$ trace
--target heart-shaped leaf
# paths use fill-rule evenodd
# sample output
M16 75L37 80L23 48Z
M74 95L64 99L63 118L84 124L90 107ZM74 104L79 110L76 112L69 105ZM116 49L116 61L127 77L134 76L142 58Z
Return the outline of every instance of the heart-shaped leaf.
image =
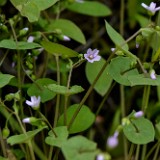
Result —
M52 131L49 132L49 136L47 138L46 136L45 142L50 145L53 146L61 147L67 140L69 134L66 126L62 126L54 128L54 132L55 132L57 136L56 138Z
M96 149L96 143L93 142L82 136L75 136L73 137L66 141L66 142L62 147L62 151L64 155L66 160L94 160L97 153L98 153Z
M83 105L77 116L74 121L69 130L69 133L76 133L81 132L87 129L93 124L95 120L95 116L90 110L87 106ZM78 104L75 104L73 105L68 108L66 113L67 117L67 123L69 123L73 116L75 112L79 106ZM62 114L59 119L58 122L57 126L63 126L64 124L64 114Z

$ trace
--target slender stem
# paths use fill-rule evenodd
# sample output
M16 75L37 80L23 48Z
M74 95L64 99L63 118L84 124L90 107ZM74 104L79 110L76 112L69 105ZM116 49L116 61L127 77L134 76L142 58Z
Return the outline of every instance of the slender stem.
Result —
M124 5L125 7L124 3L124 0L121 0L121 4L120 15L120 34L123 35L124 33L124 10L125 12Z
M68 99L69 95L67 93L65 96L64 112L64 125L67 125L67 109ZM73 68L72 66L71 68L68 76L67 87L67 92L69 90L71 79Z
M135 149L135 145L132 143L129 151L128 158L127 160L131 160L131 158Z
M144 112L145 114L146 108L147 110L149 100L150 90L150 86L145 86L144 89L143 97L142 104L142 109Z
M114 55L114 53L112 53L109 57L106 62L103 66L98 74L95 79L93 83L89 88L85 95L81 101L77 109L73 115L68 125L68 130L70 128L79 112L81 110L82 106L85 102L92 91L95 85L99 78L102 74L108 64L113 57Z
M34 150L33 149L31 140L28 140L28 144L27 142L31 156L30 154L31 157L31 160L37 160L35 159ZM22 130L25 135L27 136L26 131L23 126L21 121L18 115L15 113L15 115Z
M47 158L37 145L37 143L36 145L34 141L32 142L34 149L34 150L36 154L40 159L41 160L49 160Z
M2 133L1 126L0 129L0 139L2 151L4 157L7 157L7 152L3 138Z
M110 87L108 91L105 95L97 110L95 114L95 116L97 116L102 108L105 102L108 97L108 96L112 90L116 83L115 80L114 82L111 87Z
M38 112L42 118L47 124L52 131L55 137L57 137L57 135L49 122L45 116L39 111Z
M57 94L56 105L55 115L54 122L54 127L56 127L58 119L59 113L60 99L60 94ZM55 56L57 69L57 84L60 85L60 71L59 60L59 56Z
M135 160L139 160L140 147L140 145L137 145L136 151Z
M144 160L147 160L149 157L158 146L159 144L159 142L157 142L149 151L145 157Z
M160 144L159 143L154 154L153 160L157 160L158 158L158 156L160 148Z
M144 159L145 160L146 151L147 149L147 145L145 145L147 144L143 145L141 157L141 159Z

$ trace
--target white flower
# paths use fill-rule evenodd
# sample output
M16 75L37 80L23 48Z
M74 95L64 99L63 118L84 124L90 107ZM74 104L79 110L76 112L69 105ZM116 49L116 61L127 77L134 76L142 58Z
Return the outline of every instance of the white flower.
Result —
M31 101L26 100L26 104L30 106L34 109L38 109L40 104L40 99L41 99L39 95L38 98L35 96L31 96Z
M27 42L31 43L32 42L34 41L35 37L33 36L29 36L27 40Z
M24 123L30 123L30 118L25 118L21 121Z
M115 148L118 144L119 140L118 139L119 132L116 131L113 136L110 136L107 140L107 146L110 148Z
M151 79L155 80L156 78L155 70L152 69L150 72L150 75Z
M96 159L97 160L104 160L104 156L101 154L99 154Z
M23 30L28 31L29 29L30 28L27 27L23 28Z
M141 117L145 114L144 113L143 111L139 111L135 113L134 112L134 117L137 118Z
M88 49L86 54L84 54L85 59L89 62L92 63L95 61L99 61L101 58L102 57L98 55L99 51L100 50L94 49L92 52L92 49L88 48L90 49Z
M70 41L71 39L67 36L63 35L63 40L66 41Z
M154 15L156 11L160 10L160 7L157 7L156 9L156 3L153 2L152 1L148 7L147 5L143 3L141 4L142 6L143 7L149 11Z

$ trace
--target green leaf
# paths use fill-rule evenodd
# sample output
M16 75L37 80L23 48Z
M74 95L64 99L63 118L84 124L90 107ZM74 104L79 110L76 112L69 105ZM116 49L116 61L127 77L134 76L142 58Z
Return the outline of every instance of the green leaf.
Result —
M51 42L49 41L42 41L42 45L46 51L54 55L62 56L62 58L64 58L77 57L78 55L78 53L69 48L66 47L60 44Z
M7 139L7 143L10 143L8 144L13 145L22 143L26 143L30 140L38 133L44 129L48 127L45 127L47 126L40 128L33 131L30 131L26 132L26 134L15 135L10 137Z
M110 38L115 44L115 45L122 46L120 45L125 44L121 47L125 50L128 50L128 46L122 36L113 28L112 27L106 20L105 23L105 24L107 32Z
M82 136L75 136L73 137L68 140L67 141L62 147L62 151L66 160L94 160L97 153L98 153L96 149L96 143L93 142Z
M70 87L72 88L67 89L67 87L65 86L63 86L55 84L52 84L44 86L49 89L51 91L59 94L68 95L76 94L81 92L85 90L80 86L77 86L77 85Z
M41 100L43 103L54 98L56 94L57 93L54 93L45 87L43 86L47 86L45 85L56 83L55 81L48 78L41 78L43 79L39 79L36 81L28 88L27 93L29 96L40 96L41 98Z
M37 21L40 15L40 11L43 10L44 10L56 3L59 0L10 0L12 4L13 4L16 9L18 9L22 16L23 16L27 17L30 22L32 22Z
M138 73L137 69L133 69L132 70L131 65L133 61L133 59L132 58L119 56L117 57L112 59L111 62L108 67L108 71L111 77L117 82L123 85L127 86L131 86L131 82L128 79L129 76L132 75L138 75Z
M95 90L102 96L104 96L107 92L112 82L112 78L111 77L108 73L107 67L99 78L94 87ZM92 63L87 62L86 67L86 75L88 80L91 85L100 71L102 67L105 63L105 61L102 57L101 60L96 62Z
M0 160L8 160L10 159L0 156Z
M156 75L156 79L152 80L154 79L151 79L149 75L147 77L143 74L138 74L134 75L129 75L128 78L129 82L130 80L131 86L140 85L144 85L159 86L160 84L160 75Z
M0 88L1 88L8 84L10 81L14 76L7 74L0 74Z
M101 3L92 1L93 2L89 1L83 1L85 2L81 3L76 2L72 4L67 6L67 10L68 9L75 12L82 14L85 14L86 15L99 17L100 16L107 16L111 14L111 10L106 6Z
M132 143L139 144L146 144L153 141L154 140L155 132L154 128L151 122L147 119L143 117L142 117L140 118L139 118L132 120L132 123L128 124L123 127L123 131L128 140L132 142Z
M69 133L76 133L81 132L87 129L93 124L95 120L95 116L90 110L87 106L83 105L77 116L74 121L70 129L69 128ZM73 116L73 115L79 106L78 104L75 104L71 106L67 109L67 114L66 112L67 118L67 123L69 123ZM64 124L64 114L62 114L59 119L58 122L57 126L63 126Z
M62 34L67 36L73 39L78 42L83 43L81 44L85 44L86 42L84 35L79 27L75 25L72 21L64 19L59 19L57 20L56 20L48 26L47 31L52 31L56 29L60 29L62 32Z
M46 136L45 142L49 145L53 146L60 147L66 142L69 134L66 126L62 126L54 128L54 132L55 132L57 136L56 138L52 131L49 132L49 136L47 138Z
M16 42L10 39L8 39L0 41L0 48L14 49L21 50L32 49L36 48L40 48L41 46L39 44L32 42L32 43L20 41L19 43L18 41L16 45Z

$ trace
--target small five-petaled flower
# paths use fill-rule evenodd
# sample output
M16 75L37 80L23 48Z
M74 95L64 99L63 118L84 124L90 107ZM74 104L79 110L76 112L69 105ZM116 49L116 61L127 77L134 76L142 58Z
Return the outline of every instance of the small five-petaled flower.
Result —
M30 106L34 109L38 109L40 104L41 97L40 96L36 97L37 96L31 96L31 101L26 100L26 104Z
M156 3L153 2L152 1L148 7L145 3L140 4L143 6L141 7L143 7L152 13L152 15L154 15L156 11L160 10L160 7L157 7L156 9Z
M99 61L101 58L102 57L98 55L99 51L100 50L95 49L93 50L89 48L90 49L88 49L86 54L84 54L85 59L89 62L92 63L95 61Z

